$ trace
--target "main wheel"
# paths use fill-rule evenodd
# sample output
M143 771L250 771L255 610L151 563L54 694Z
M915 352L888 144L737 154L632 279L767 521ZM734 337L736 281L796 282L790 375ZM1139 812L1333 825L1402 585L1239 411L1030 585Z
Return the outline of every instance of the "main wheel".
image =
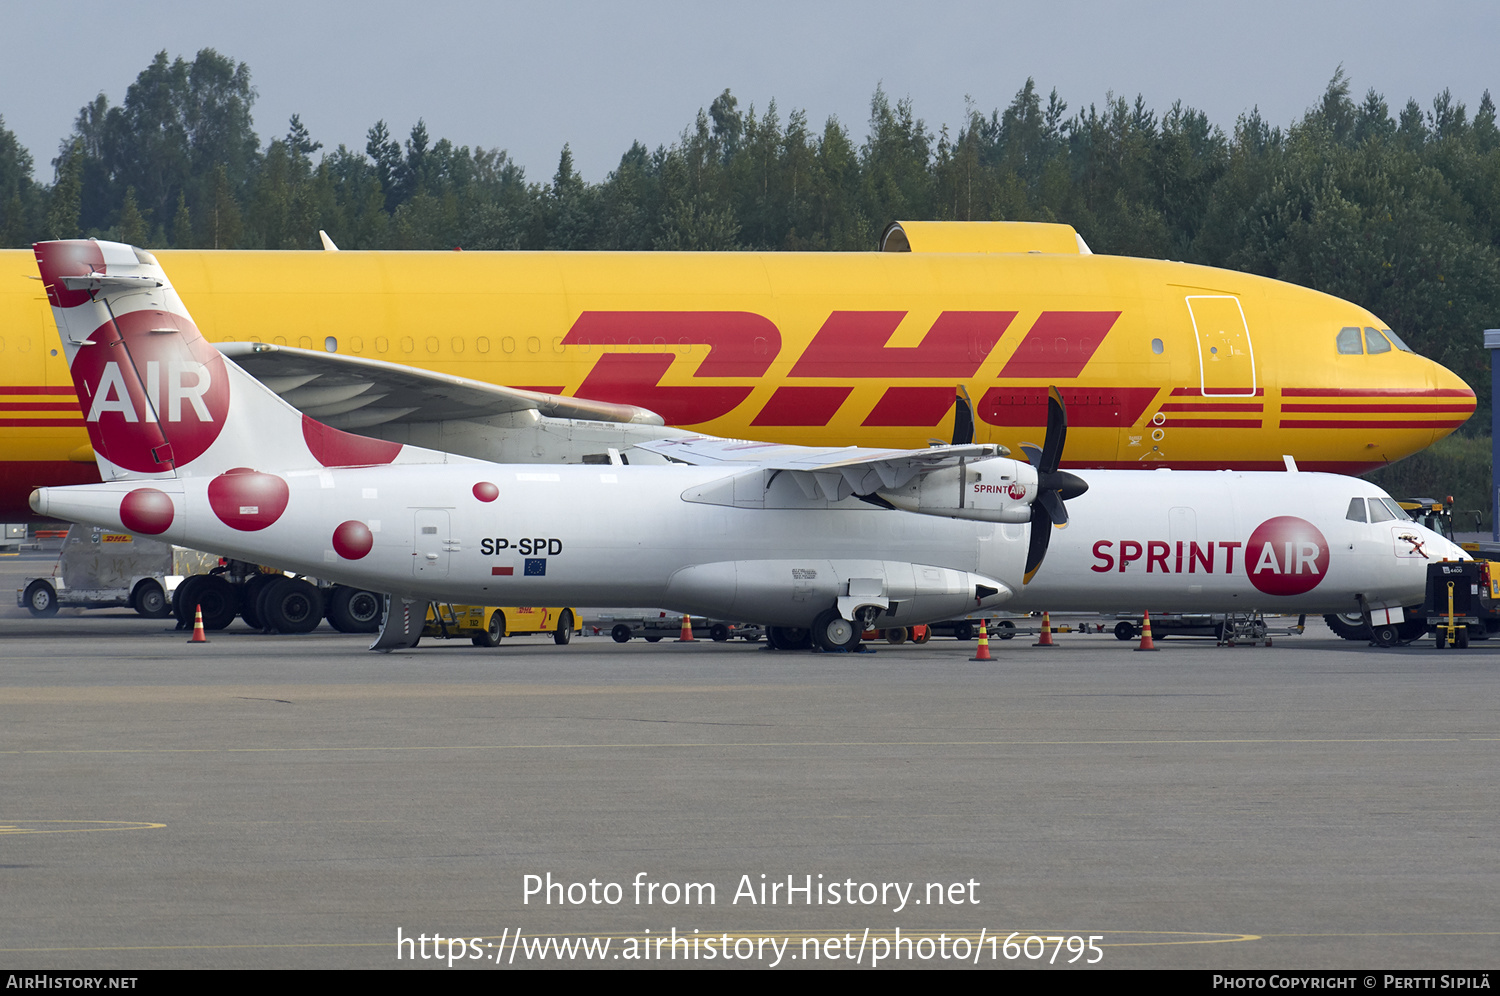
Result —
M55 589L49 582L43 579L35 579L26 588L23 596L27 609L35 617L45 617L54 615L58 609L58 602Z
M261 596L266 588L280 576L258 573L253 575L240 586L239 593L241 616L249 627L257 630L263 628L263 621L259 613Z
M284 577L266 589L260 608L263 621L272 628L281 633L307 633L316 628L323 616L323 600L321 592L313 585L304 580Z
M858 645L861 635L861 629L857 624L845 619L834 609L827 609L816 617L811 628L812 637L818 647L826 652L848 652Z
M1334 634L1345 640L1371 640L1371 634L1369 628L1365 625L1362 613L1354 612L1337 614L1331 613L1322 616L1325 622Z
M382 596L373 592L341 585L333 588L327 597L328 605L326 615L330 623L336 630L346 633L373 633L379 631L383 601Z
M611 631L611 636L615 643L625 643L630 640L632 635L630 627L625 624L621 623L615 625Z
M811 649L812 641L810 632L806 629L799 627L773 627L767 629L768 641L774 649L783 650L800 650Z
M574 620L571 610L565 609L561 614L556 628L553 634L554 643L561 646L569 644L573 636Z
M205 575L194 575L186 578L175 589L172 596L172 612L178 622L178 629L191 629L194 623L194 615L197 602L197 590L206 579Z
M159 619L170 615L171 609L167 597L160 584L152 579L145 579L138 583L132 595L132 606L138 614L146 618Z
M187 623L192 626L197 609L201 609L204 627L208 631L223 630L232 623L239 611L238 595L233 585L219 575L202 576L192 590L193 602L187 606Z

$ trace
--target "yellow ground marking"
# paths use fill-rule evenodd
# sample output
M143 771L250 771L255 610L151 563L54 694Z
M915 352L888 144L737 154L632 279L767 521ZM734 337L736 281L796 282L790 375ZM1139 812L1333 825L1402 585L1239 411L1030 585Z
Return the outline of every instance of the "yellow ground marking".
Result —
M0 819L0 835L40 833L66 833L148 829L164 828L165 824L140 822L85 820L8 820Z

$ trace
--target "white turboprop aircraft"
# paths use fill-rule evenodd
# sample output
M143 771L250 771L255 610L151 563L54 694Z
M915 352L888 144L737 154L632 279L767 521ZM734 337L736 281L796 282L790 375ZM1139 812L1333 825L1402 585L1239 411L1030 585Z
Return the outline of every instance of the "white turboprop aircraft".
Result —
M298 413L205 342L153 256L127 245L79 240L34 247L105 484L37 489L30 502L39 514L142 533L423 603L431 599L484 604L651 604L770 623L784 646L808 635L825 649L852 646L864 623L901 626L1007 605L1039 566L1053 528L1069 519L1063 503L1088 491L1100 537L1087 545L1093 562L1039 581L1053 608L1084 600L1095 609L1236 602L1241 610L1347 611L1358 600L1376 610L1420 601L1426 560L1462 553L1420 526L1367 522L1366 499L1379 490L1357 480L1318 474L1090 472L1089 483L1057 469L1066 425L1056 400L1045 446L1028 465L973 443L913 451L821 450L691 436L640 444L672 465L566 465L507 465L342 433ZM423 614L390 611L376 649L412 645Z

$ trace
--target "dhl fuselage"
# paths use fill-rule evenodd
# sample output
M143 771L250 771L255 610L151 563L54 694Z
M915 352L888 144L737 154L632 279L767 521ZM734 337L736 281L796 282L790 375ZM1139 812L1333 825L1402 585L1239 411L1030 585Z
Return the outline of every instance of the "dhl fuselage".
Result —
M908 447L951 436L956 386L972 398L976 442L1041 441L1049 384L1060 387L1071 424L1063 466L1085 468L1275 469L1291 454L1302 469L1358 474L1418 451L1458 427L1475 409L1474 393L1453 372L1386 339L1384 322L1358 305L1287 283L1199 265L1088 254L1067 226L984 226L910 224L912 251L859 253L480 253L161 251L158 255L209 341L260 341L406 364L509 386L644 406L673 424L712 434L789 443ZM97 481L87 434L30 250L0 251L0 520L23 520L32 487Z

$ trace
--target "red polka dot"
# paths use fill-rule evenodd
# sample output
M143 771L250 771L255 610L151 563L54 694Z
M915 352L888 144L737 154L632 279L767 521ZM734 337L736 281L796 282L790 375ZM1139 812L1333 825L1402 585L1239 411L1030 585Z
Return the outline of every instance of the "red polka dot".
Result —
M211 508L226 525L241 531L256 531L266 528L278 520L286 509L289 499L289 486L283 478L275 475L257 472L247 468L234 468L213 479L208 486L207 493Z
M485 481L474 484L472 491L475 497L482 502L493 502L499 497L499 488L493 483Z
M367 555L373 547L373 534L365 523L355 520L350 520L342 523L333 531L332 542L335 552L345 560L358 560Z
M160 490L152 488L142 488L130 492L122 499L120 507L120 518L125 529L133 533L156 535L165 532L170 526L174 517L174 508L171 498Z

